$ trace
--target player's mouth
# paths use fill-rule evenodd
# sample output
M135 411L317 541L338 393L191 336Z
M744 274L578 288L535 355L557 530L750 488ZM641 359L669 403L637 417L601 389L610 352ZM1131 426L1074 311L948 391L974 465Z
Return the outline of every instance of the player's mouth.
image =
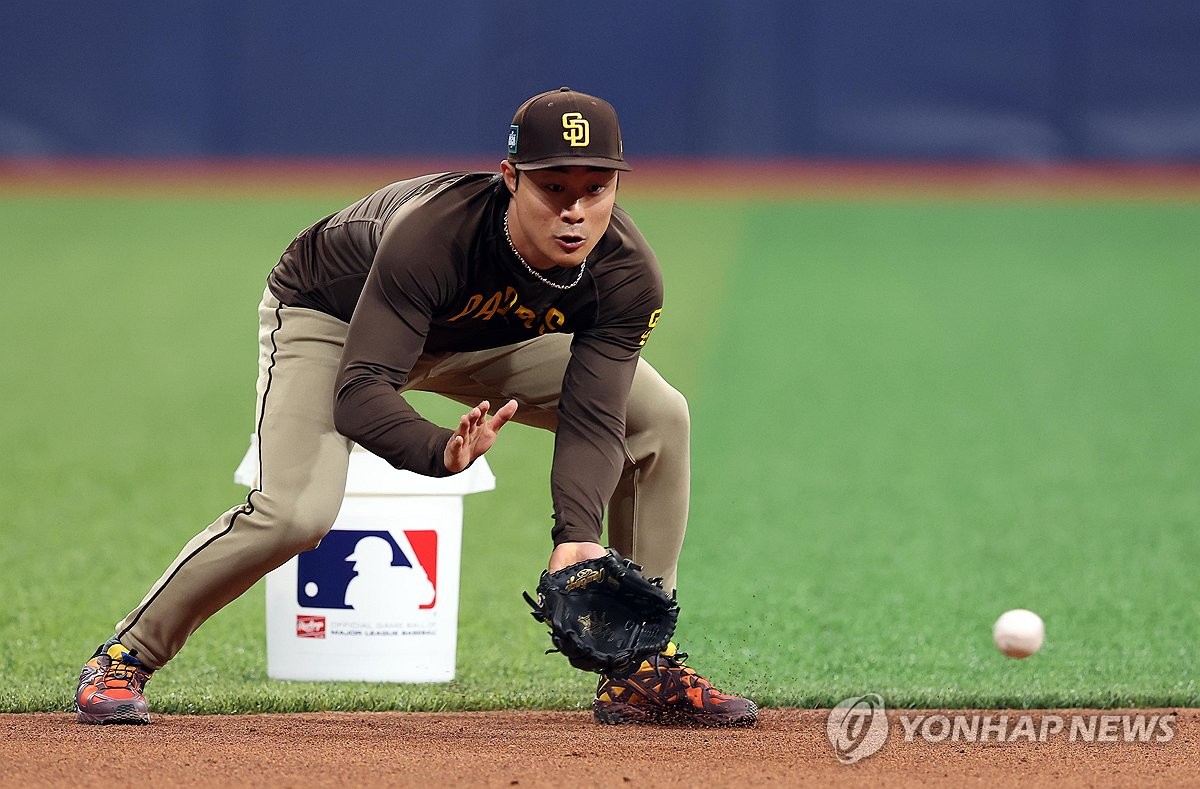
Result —
M559 247L565 252L569 254L574 253L583 248L586 243L586 237L576 234L564 234L555 236L555 240Z

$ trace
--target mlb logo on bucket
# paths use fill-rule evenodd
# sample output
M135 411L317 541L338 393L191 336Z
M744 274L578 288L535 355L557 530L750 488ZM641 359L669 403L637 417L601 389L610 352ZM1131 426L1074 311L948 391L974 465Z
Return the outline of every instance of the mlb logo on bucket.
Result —
M309 638L324 639L326 634L326 618L323 616L297 615L296 630L296 636L300 638Z
M412 613L434 609L437 596L437 534L436 530L368 531L334 529L328 534L317 548L298 555L297 602L301 608L345 609L375 614Z

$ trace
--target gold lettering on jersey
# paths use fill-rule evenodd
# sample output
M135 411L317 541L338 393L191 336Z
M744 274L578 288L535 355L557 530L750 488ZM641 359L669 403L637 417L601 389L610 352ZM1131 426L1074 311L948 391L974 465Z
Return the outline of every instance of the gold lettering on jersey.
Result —
M543 316L519 302L519 294L514 286L507 286L503 292L497 291L490 294L477 293L470 296L461 311L448 320L453 322L465 319L489 321L498 316L507 316L510 311L514 320L528 330L536 329L539 336L549 332L559 331L565 326L567 319L566 315L556 308L550 307Z
M590 141L590 123L578 112L569 112L562 115L562 123L564 130L563 137L571 147L586 147Z
M644 346L648 339L652 330L654 329L661 315L662 310L661 308L654 311L651 315L648 322L648 328L641 336L639 344L640 346Z
M505 303L499 311L499 314L506 315L510 308L516 305L519 297L519 295L515 287L511 286L506 286L504 299Z
M500 309L502 294L496 291L483 305L475 317L485 320L490 320L497 312Z
M566 317L562 312L555 308L550 308L545 316L543 325L538 332L539 336L544 334L549 331L550 332L558 331L565 323Z
M483 300L482 294L473 294L468 300L466 305L461 312L449 320L452 322L458 320L476 309Z
M503 294L499 292L492 294L473 317L485 320L489 320L496 315L504 316L517 303L519 296L515 287L507 286ZM472 297L476 307L482 299L481 294ZM459 313L453 320L461 317L463 313Z
M534 320L537 318L537 313L528 307L522 305L517 308L514 315L517 319L521 321L526 329L532 329Z

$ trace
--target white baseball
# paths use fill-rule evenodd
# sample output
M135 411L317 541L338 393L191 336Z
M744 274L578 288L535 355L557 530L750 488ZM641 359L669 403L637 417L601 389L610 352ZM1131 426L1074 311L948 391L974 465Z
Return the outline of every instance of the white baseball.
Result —
M1042 646L1045 634L1043 620L1034 612L1023 609L1014 609L1003 613L995 623L993 630L993 638L998 649L1007 656L1014 658L1024 658L1036 653Z

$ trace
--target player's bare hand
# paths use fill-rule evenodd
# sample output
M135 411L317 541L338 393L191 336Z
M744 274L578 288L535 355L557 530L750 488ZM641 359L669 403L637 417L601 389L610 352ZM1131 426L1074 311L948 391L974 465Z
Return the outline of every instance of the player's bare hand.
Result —
M489 450L495 442L499 430L510 420L517 410L516 400L510 400L489 418L490 403L485 399L461 417L458 425L444 450L444 464L449 472L456 473L465 469L477 458Z
M549 560L548 571L553 572L579 562L604 556L607 552L605 548L598 543L588 542L565 542L555 547Z

